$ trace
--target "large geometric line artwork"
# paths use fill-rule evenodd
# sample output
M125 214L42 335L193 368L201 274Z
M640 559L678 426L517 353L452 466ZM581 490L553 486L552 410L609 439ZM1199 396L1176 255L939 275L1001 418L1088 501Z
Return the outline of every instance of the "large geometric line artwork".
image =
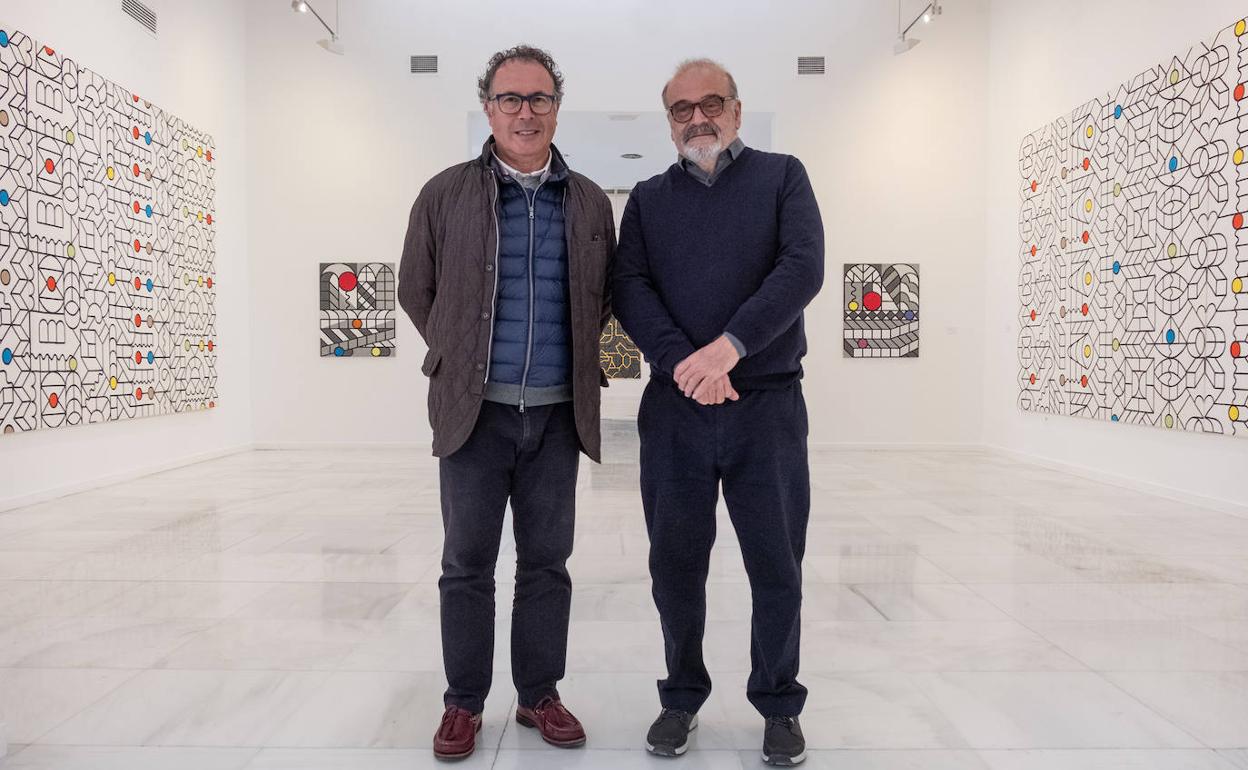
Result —
M844 310L843 349L845 358L917 358L919 354L919 276L917 264L844 264Z
M1023 138L1020 150L1018 404L1023 410L1218 434L1248 435L1248 229L1244 228L1248 202L1248 98L1248 24L1242 19L1189 50L1148 69L1117 88L1078 107Z
M0 430L10 433L210 408L217 405L213 138L122 87L67 59L52 47L0 23Z
M640 379L642 358L640 351L624 331L616 318L612 316L603 331L600 340L600 366L608 378L617 379Z
M396 283L393 263L321 263L319 285L320 309L320 356L347 357L356 356L387 357L395 355L395 327Z

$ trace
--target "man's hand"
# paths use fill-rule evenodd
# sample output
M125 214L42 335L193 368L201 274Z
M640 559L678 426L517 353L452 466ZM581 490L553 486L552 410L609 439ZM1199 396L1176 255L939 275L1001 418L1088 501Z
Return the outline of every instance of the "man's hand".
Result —
M692 398L702 405L720 405L726 400L739 401L739 394L732 385L728 375L724 375L714 380L706 379L694 393Z
M705 382L713 383L726 375L736 364L740 358L734 345L722 335L715 340L697 351L679 363L673 374L678 388L688 397L693 397L698 388Z

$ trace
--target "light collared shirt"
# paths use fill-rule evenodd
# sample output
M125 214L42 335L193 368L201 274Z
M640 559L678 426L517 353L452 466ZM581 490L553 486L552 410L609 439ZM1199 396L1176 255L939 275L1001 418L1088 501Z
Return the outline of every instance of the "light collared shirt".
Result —
M745 146L739 135L718 156L715 168L709 175L698 165L684 156L679 156L678 162L682 169L692 177L708 187L713 185L715 181L734 160L739 157Z
M497 154L493 153L495 159L503 170L504 174L513 178L526 189L535 189L549 177L554 152L548 152L548 158L543 168L533 172L521 172L502 161Z

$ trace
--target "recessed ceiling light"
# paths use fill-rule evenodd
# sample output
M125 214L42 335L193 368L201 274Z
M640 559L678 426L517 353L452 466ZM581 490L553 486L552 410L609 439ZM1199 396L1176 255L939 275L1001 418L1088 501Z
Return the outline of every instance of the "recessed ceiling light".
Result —
M643 157L641 154L635 153L625 153L621 155L621 158L633 160L634 159L639 159Z

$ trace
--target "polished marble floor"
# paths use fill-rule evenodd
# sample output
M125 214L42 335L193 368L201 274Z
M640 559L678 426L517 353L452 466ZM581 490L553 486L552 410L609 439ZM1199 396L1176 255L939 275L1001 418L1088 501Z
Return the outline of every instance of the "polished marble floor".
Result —
M0 514L0 713L9 744L4 770L415 768L435 766L429 749L442 691L436 584L441 536L435 461L418 451L252 451ZM982 452L872 452L812 451L815 492L807 555L802 678L811 691L803 721L813 769L1248 769L1248 518L1102 484ZM461 768L755 768L760 762L761 721L745 701L749 604L740 554L725 518L712 567L706 652L716 685L689 754L675 762L649 758L640 747L657 707L654 685L662 666L660 632L649 594L644 530L636 484L635 438L625 424L609 429L607 464L582 466L568 671L561 693L588 728L589 744L581 750L552 750L513 722L505 611L498 620L495 684L477 754ZM500 595L508 597L515 556L508 536L498 573Z

